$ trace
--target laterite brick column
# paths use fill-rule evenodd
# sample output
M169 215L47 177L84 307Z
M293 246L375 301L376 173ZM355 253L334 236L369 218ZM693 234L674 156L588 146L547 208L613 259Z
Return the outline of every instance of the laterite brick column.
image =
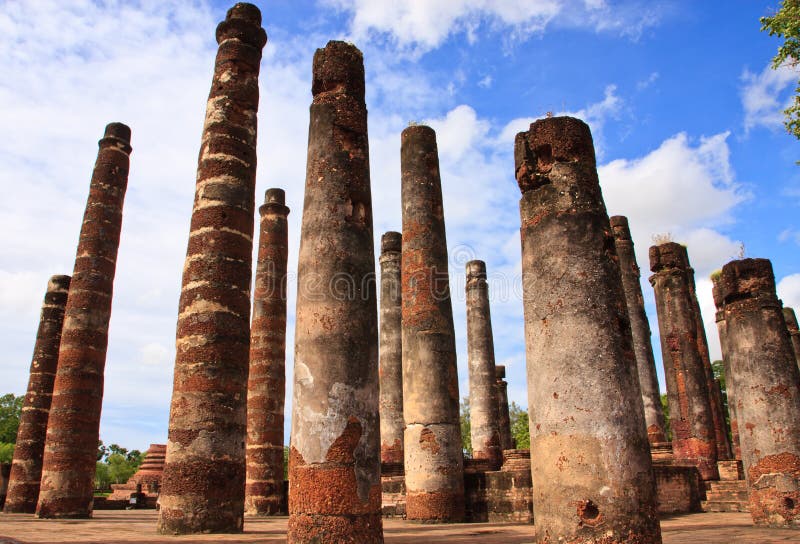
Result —
M800 366L800 330L798 327L798 323L794 309L790 307L784 307L783 312L786 323L787 329L789 332L794 353L799 366Z
M370 185L363 54L353 45L333 40L314 54L307 171L298 271L291 447L289 466L289 503L288 542L313 544L347 542L382 543L378 355L378 324L371 192Z
M533 122L529 131L518 134L515 143L516 178L523 196L520 201L524 308L534 510L535 514L534 543L661 543L654 480L626 302L610 224L599 185L593 143L588 125L572 117L553 117Z
M649 253L651 270L655 273L649 279L654 289L670 414L673 450L676 461L695 464L704 480L719 480L717 465L717 447L710 395L704 364L699 349L698 331L691 293L688 260L685 246L672 242L650 247Z
M467 329L471 441L474 459L486 459L490 464L491 470L498 470L503 462L500 440L498 405L496 394L496 377L494 349L488 289L486 278L486 266L483 261L473 260L466 263L466 289Z
M47 425L56 372L66 304L70 281L70 276L56 274L49 279L41 311L31 365L27 391L22 407L4 509L4 513L34 513L38 500Z
M800 376L776 291L774 275L770 261L766 259L744 259L730 262L723 267L720 280L726 322L733 390L741 432L740 437L742 457L748 488L750 514L757 525L800 529L800 402Z
M120 238L124 197L127 187L131 148L130 143L131 129L122 123L112 123L106 126L104 137L99 142L99 150L93 173L65 310L57 368L48 420L39 497L36 513L41 518L91 518L104 382L104 373L116 262Z
M715 319L717 327L721 350L721 355L725 374L726 392L727 398L732 442L731 445L733 458L741 461L740 439L733 395L732 378L729 361L729 347L727 341L727 329L725 321L724 306L721 289L720 280L720 274L715 273L711 276L712 284L712 293L716 309Z
M408 519L432 522L457 522L463 520L465 513L463 458L460 430L458 381L453 317L449 285L447 248L436 133L428 126L410 126L401 133L402 217L403 223L402 271L402 322L403 408L406 427L404 446Z
M665 432L665 421L662 409L658 380L651 341L651 331L645 309L640 280L640 269L637 263L632 239L627 218L623 216L612 216L610 220L620 267L625 296L631 323L631 328L644 410L644 415L650 444L667 443Z
M289 208L285 206L285 195L283 189L267 189L264 203L260 208L260 230L250 338L250 356L247 399L247 424L245 512L254 515L273 515L281 513L284 502L284 429L286 321L287 317L286 282L288 251L288 221Z
M387 232L382 236L380 263L381 272L380 325L380 418L381 440L381 463L403 465L403 434L404 430L402 378L402 336L401 313L401 259L402 235L398 232Z
M231 533L242 532L245 482L246 401L250 337L250 294L254 222L258 85L261 51L267 39L261 24L261 12L252 4L236 4L217 28L216 37L219 45L199 156L195 196L179 306L174 377L167 448L161 492L158 531L163 534Z
M509 384L505 381L506 373L505 365L495 365L495 391L498 408L498 425L500 436L500 442L501 450L515 449L516 445L512 435L511 428L509 404L507 390Z

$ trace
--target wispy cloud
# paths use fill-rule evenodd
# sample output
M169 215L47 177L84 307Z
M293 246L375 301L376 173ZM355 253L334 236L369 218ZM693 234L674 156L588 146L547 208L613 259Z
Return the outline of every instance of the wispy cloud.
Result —
M783 122L783 111L789 105L791 98L791 91L800 79L800 70L785 65L773 70L768 64L760 73L754 73L746 69L742 72L740 93L742 105L744 112L744 128L747 135L753 128L761 127L774 130L780 128Z

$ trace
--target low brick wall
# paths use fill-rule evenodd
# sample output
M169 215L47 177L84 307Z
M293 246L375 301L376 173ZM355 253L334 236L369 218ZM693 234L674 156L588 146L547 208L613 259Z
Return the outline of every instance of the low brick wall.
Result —
M701 502L704 498L704 491L697 468L693 466L667 465L655 465L654 470L657 490L658 510L659 514L673 514L695 512L701 512Z

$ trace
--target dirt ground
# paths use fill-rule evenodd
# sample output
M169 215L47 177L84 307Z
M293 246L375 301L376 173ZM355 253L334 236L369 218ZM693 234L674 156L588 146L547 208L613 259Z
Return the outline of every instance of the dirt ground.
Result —
M92 520L39 520L30 515L0 515L0 544L51 543L96 543L101 544L144 543L182 543L220 542L237 543L264 542L285 542L286 517L272 518L246 518L244 534L165 537L155 534L156 511L98 511ZM800 531L753 528L749 514L735 513L704 513L670 517L662 520L663 544L773 544L793 542L800 543ZM384 523L385 542L393 544L448 543L512 544L531 542L531 525L487 523L442 525L420 525L397 519L386 519Z

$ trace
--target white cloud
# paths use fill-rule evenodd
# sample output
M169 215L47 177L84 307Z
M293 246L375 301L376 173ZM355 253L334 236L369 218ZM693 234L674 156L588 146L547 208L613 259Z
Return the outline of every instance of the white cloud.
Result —
M652 85L657 81L660 75L658 71L653 72L646 78L637 82L636 86L637 90L641 91L646 89Z
M777 284L777 293L784 305L794 308L796 313L800 313L800 272L783 277Z
M787 108L791 100L791 91L800 78L800 73L797 68L792 68L785 65L775 70L768 65L759 73L753 73L745 69L741 77L742 84L740 94L745 116L744 123L745 132L747 133L754 128L761 127L772 129L781 128L783 121L783 110Z
M487 89L491 88L493 81L493 79L491 75L487 75L481 79L478 83L478 86L482 88Z

